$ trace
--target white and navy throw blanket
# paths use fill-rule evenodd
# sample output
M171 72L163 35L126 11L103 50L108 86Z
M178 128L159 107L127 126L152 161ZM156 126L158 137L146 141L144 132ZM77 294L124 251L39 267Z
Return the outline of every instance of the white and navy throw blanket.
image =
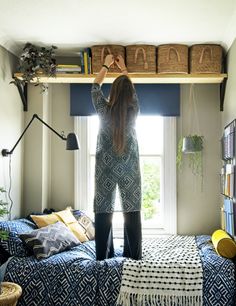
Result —
M158 306L198 306L202 305L202 295L203 277L201 261L198 251L194 236L182 236L176 235L166 238L148 239L143 242L143 255L142 260L133 260L129 259L124 262L120 292L117 301L117 305L128 306Z

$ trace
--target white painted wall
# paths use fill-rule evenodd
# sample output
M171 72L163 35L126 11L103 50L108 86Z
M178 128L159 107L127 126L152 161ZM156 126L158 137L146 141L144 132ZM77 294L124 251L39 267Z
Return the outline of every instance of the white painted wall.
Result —
M47 164L44 158L45 150L49 150L49 146L46 146L47 140L45 129L41 122L35 119L27 131L24 137L24 147L25 151L24 156L24 164L23 207L25 215L35 211L41 211L47 206L47 200L45 200L45 187L47 191L48 185L44 178L45 175L44 170ZM47 122L48 115L47 110L47 96L44 96L41 92L42 90L40 86L28 85L28 110L25 114L25 127L31 119L34 113Z
M66 144L57 137L52 137L52 152L51 169L52 173L51 190L51 201L49 204L50 207L55 207L59 209L63 209L67 206L74 206L74 157L75 151L70 151L66 150ZM61 84L56 84L52 86L52 121L53 127L59 132L64 131L66 136L70 132L74 132L74 121L73 117L70 117L70 88L69 84L59 85Z
M3 149L7 149L11 150L22 132L24 115L22 103L17 89L15 85L9 84L12 80L12 76L16 69L17 61L16 57L0 46L0 152ZM11 174L12 178L11 197L13 201L12 214L12 218L20 217L21 211L22 193L23 161L23 143L19 143L12 155L11 162ZM9 157L3 157L0 153L0 186L4 187L8 192L10 183L9 176ZM5 198L10 204L9 197Z
M204 85L194 85L194 90L196 98L197 114L199 121L200 134L204 136L203 165L203 186L201 183L201 179L194 176L189 168L185 157L184 160L184 166L182 172L178 172L177 201L177 228L178 234L211 234L215 229L219 228L220 222L220 195L219 184L220 162L220 135L221 131L220 124L220 113L219 90L219 85ZM181 85L181 100L182 112L181 116L178 120L178 140L181 135L185 136L194 131L189 127L193 119L189 120L189 116L193 118L189 111L189 95L190 85Z
M45 208L63 209L67 206L74 206L74 152L66 150L66 142L61 139L36 119L25 136L25 157L24 194L24 214L28 214L32 212L41 212ZM48 93L42 94L40 86L36 87L32 85L29 86L28 94L29 98L29 109L25 117L25 125L29 122L33 115L35 113L59 133L64 130L65 135L73 131L73 117L69 117L70 97L69 84L60 85L56 84L49 86Z

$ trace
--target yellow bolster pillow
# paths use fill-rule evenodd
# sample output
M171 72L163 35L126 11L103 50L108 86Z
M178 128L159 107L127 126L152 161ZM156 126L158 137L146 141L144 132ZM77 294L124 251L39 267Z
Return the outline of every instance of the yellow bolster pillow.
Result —
M236 242L223 230L216 230L212 235L212 242L214 246L217 253L222 256L228 258L232 258L236 256Z

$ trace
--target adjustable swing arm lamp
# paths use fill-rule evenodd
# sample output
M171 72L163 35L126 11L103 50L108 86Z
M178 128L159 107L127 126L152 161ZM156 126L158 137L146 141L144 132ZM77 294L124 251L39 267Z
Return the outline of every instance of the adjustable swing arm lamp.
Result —
M76 137L75 133L69 133L67 137L66 137L62 134L60 134L45 122L36 114L34 114L32 118L17 141L11 150L9 152L7 149L3 149L2 151L2 155L5 156L11 155L22 138L27 130L30 126L34 119L38 119L40 122L46 126L59 137L63 140L66 141L66 149L69 150L75 150L79 149L79 146L77 136Z

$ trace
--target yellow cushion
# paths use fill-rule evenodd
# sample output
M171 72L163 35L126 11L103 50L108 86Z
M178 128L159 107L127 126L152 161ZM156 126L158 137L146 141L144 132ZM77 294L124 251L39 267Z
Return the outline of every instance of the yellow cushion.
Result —
M68 227L73 233L80 241L80 242L84 242L89 240L84 233L84 230L78 222L76 220L76 222L68 224L67 225Z
M84 233L84 229L79 224L73 215L70 209L69 210L68 208L64 210L59 212L54 213L61 219L61 221L65 223L77 238L82 242L88 241L88 239Z
M66 209L65 210L53 213L58 217L66 224L73 223L73 222L77 222L75 218L71 212L70 210Z
M38 227L39 228L44 227L48 225L53 224L59 221L61 221L59 217L57 215L53 214L49 214L47 215L31 215L31 217Z
M39 228L44 227L48 225L53 224L59 221L62 221L72 232L80 241L80 242L84 242L89 240L86 236L83 228L77 221L70 210L66 209L61 211L46 215L31 215L31 217Z
M236 256L236 244L235 242L225 231L221 230L216 230L212 235L212 242L215 248L217 253L222 256L228 258L232 258Z

